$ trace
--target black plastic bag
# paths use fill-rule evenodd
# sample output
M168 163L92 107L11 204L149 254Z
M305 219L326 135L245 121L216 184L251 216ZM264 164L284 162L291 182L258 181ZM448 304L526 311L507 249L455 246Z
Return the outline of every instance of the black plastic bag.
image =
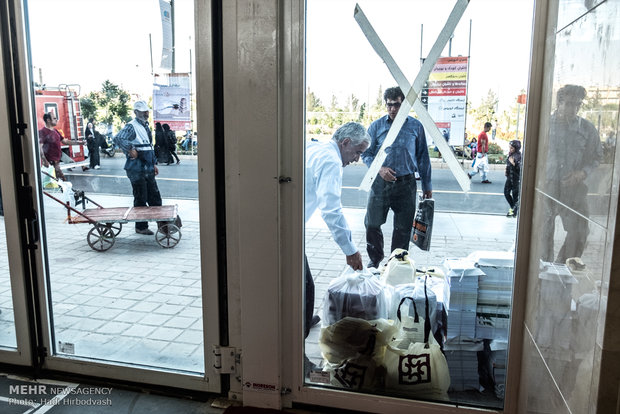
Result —
M414 220L411 241L422 250L426 251L430 250L430 246L434 213L434 199L424 199L420 198Z

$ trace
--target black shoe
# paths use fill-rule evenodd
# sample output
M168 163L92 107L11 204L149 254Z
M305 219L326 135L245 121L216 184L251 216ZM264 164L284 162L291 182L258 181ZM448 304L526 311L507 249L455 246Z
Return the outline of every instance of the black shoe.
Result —
M154 235L153 231L149 230L151 229L145 228L147 229L135 229L136 233L144 235Z
M318 324L321 320L320 316L316 315L314 315L312 319L310 324L310 328L311 328Z
M467 173L468 178L471 180L472 179L472 175L469 173Z
M484 180L482 181L481 182L481 183L486 184L491 184L492 182L488 180Z
M82 167L82 171L90 170L89 169L89 167L83 166Z
M372 261L370 261L367 265L366 267L369 268L373 268L378 269L380 264L380 262L378 263L376 263Z

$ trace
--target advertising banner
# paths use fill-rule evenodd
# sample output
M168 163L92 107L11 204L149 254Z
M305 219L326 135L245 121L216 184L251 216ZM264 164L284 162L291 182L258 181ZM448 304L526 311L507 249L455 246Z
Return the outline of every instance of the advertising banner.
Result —
M190 95L190 89L184 87L160 85L155 84L153 91L153 116L154 122L168 123L172 130L191 130L191 124Z
M443 135L451 146L460 146L464 144L466 111L467 79L468 57L443 57L438 59L421 92L421 101ZM427 137L431 136L427 132Z

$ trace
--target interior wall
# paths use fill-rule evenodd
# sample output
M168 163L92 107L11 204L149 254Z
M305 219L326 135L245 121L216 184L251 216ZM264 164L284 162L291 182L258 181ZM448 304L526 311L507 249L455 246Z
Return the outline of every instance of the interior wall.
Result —
M617 52L620 48L620 2L616 0L551 0L549 5L538 140L536 145L537 161L531 242L521 380L521 412L536 413L603 413L616 412L618 401L618 382L620 347L618 321L620 315L612 297L619 296L617 273L618 262L614 260L618 193L617 148L620 90L620 58ZM583 119L564 124L558 112L558 91L567 84L584 87L586 95L577 115ZM562 266L570 257L580 257L583 265L579 262L566 273ZM570 178L571 171L577 174Z

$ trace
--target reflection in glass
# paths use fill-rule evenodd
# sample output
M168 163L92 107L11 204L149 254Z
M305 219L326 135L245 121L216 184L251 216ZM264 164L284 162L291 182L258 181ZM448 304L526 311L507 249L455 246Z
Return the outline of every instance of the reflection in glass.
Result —
M586 89L577 85L566 85L557 91L557 110L551 115L549 134L546 180L543 188L550 198L544 208L545 213L544 234L548 236L544 247L543 260L564 263L568 258L581 257L584 250L589 232L588 227L588 190L587 179L599 165L602 157L602 148L598 132L594 125L577 114L586 96ZM557 255L554 250L555 222L557 215L561 219L566 235Z

